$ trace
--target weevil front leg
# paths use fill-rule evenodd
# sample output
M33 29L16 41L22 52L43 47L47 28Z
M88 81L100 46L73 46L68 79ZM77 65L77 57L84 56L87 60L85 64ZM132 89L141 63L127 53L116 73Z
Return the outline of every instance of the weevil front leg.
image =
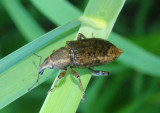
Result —
M38 83L39 79L39 73L36 81L28 90L29 91Z
M52 87L48 92L48 93L53 91L55 88L58 81L66 75L67 69L63 70L65 71L62 71L56 79L53 85L53 89Z
M83 36L84 40L85 39L87 38L81 33L79 33L77 39L77 40L81 40Z
M29 91L38 83L39 79L39 73L36 81L28 90ZM39 66L40 66L42 58L42 57L38 55L35 53L32 54L38 57L40 57L40 59Z
M97 71L90 68L87 68L92 72L90 73L94 76L108 76L109 74L109 72L105 71L98 71L100 70Z
M85 97L85 93L83 88L82 83L80 79L79 74L70 67L71 72L73 75L74 76L78 79L79 83L82 93L82 102L84 102Z

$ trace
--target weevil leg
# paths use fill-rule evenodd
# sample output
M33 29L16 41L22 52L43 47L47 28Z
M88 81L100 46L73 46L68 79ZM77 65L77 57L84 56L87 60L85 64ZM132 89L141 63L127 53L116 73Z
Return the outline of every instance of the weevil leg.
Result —
M57 83L60 79L64 77L67 71L67 69L63 71L62 71L56 79L53 85L53 89L52 87L48 92L48 93L53 91L55 88Z
M108 76L109 74L109 72L105 71L98 71L100 70L97 71L90 68L87 68L92 72L90 73L94 76Z
M35 53L32 54L40 58L39 67L40 65L42 60L42 56L40 56Z
M39 73L36 81L28 90L29 91L38 83L39 79ZM38 57L40 57L40 59L39 66L40 66L42 58L42 57L38 55L35 53L32 54Z
M28 90L29 91L38 83L39 79L39 73L36 81Z
M77 39L77 40L81 40L83 36L84 40L85 39L87 38L81 33L79 33Z
M85 96L85 94L82 83L80 79L79 74L70 67L71 72L73 75L74 76L78 79L82 93L82 102L84 102Z

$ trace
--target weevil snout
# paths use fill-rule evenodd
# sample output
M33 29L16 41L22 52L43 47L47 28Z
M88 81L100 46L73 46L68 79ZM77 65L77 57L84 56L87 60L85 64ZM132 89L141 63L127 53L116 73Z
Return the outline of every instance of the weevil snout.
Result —
M40 67L39 66L38 73L40 75L42 75L45 69L43 67L43 69Z
M46 68L50 68L51 70L52 66L52 60L51 62L50 57L47 57L41 65L40 65L38 70L38 74L42 75L44 71Z

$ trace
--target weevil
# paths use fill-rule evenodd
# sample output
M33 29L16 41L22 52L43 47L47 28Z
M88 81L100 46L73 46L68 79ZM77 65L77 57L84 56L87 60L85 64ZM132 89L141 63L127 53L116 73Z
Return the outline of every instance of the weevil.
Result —
M91 69L95 66L97 66L110 63L111 62L118 58L123 52L123 50L116 47L116 46L109 42L109 41L98 38L87 38L81 33L79 33L76 41L67 41L65 46L53 51L53 53L45 59L43 63L39 65L38 72L38 77L36 83L32 85L32 87L27 90L30 90L39 80L39 75L42 75L44 71L46 68L53 69L58 69L63 70L58 76L55 81L53 86L54 87L49 90L51 93L54 89L58 81L65 76L67 69L68 65L69 66L72 74L74 76L78 79L79 83L82 93L82 100L84 100L85 96L85 94L79 74L74 70L72 69L81 67L88 68L93 76L105 76L109 75L109 72L105 71L98 71Z

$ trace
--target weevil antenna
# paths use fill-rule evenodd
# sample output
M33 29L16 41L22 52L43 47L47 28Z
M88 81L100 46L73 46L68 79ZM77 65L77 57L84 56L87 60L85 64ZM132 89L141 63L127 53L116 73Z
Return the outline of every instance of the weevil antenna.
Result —
M35 53L32 53L36 56L41 58L40 59L39 66L40 66L42 60L42 56L40 56Z

